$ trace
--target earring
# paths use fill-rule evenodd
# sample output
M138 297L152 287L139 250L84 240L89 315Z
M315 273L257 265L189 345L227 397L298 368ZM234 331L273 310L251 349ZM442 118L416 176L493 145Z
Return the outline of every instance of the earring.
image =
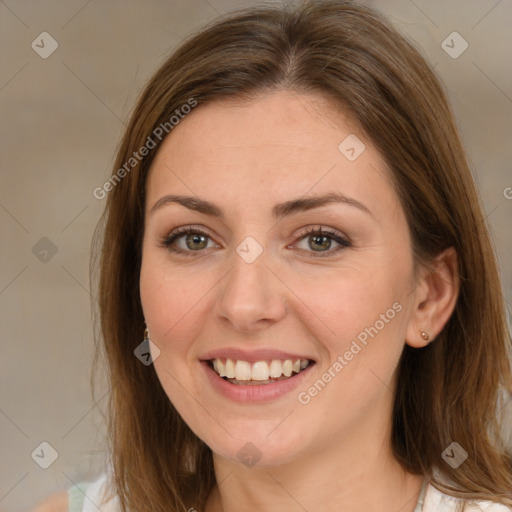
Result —
M148 341L149 343L149 332L146 326L144 334L144 340L142 341Z
M425 331L422 329L420 329L421 336L423 340L428 341L429 339L429 334Z

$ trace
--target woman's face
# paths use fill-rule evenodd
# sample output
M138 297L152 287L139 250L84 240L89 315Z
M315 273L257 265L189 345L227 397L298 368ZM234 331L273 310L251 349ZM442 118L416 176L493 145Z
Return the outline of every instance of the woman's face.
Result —
M279 91L245 103L219 102L196 107L166 138L154 159L147 183L145 230L140 281L143 310L152 341L160 350L153 363L164 390L186 423L217 455L251 466L281 464L331 449L334 442L355 447L389 433L395 371L413 315L415 296L412 253L406 221L383 161L376 149L351 120L339 113L321 97ZM217 369L237 378L237 382L220 377L207 361L218 358ZM314 203L305 200L330 195L337 200ZM170 196L187 196L187 203L172 202ZM312 361L304 370L294 373L306 359ZM183 232L188 227L199 228L203 234ZM278 380L261 380L270 375L285 374ZM179 228L177 239L164 243Z

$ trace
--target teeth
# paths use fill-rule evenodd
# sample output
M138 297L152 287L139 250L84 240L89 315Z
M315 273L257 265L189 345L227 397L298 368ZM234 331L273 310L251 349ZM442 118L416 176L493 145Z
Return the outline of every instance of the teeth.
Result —
M293 369L293 365L292 361L288 359L289 360L285 360L282 366L283 368L283 373L286 377L290 377L292 373Z
M235 370L235 378L238 380L251 380L252 371L251 370L251 365L249 362L245 361L238 360L236 361Z
M269 367L266 361L261 361L253 363L251 376L252 380L256 380L261 381L267 380L269 376Z
M270 377L275 378L279 378L282 374L282 364L280 360L272 360L270 364Z
M234 361L230 359L226 359L225 368L226 377L229 378L235 378L235 363Z
M217 370L220 376L222 377L226 376L226 372L224 363L219 359L215 361L217 361L218 366Z
M310 359L283 360L259 361L252 363L241 360L234 360L229 358L224 360L220 359L215 359L212 361L214 370L222 377L226 377L229 379L235 379L241 381L268 381L270 377L276 379L282 376L289 377L294 373L298 373L310 364Z

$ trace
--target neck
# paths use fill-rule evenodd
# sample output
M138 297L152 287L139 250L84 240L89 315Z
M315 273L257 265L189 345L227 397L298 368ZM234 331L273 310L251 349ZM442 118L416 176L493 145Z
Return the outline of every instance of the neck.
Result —
M406 472L394 458L389 444L390 432L380 426L381 434L378 425L369 428L373 432L358 432L356 436L344 436L345 442L327 443L315 447L301 456L283 464L264 467L255 466L250 468L214 454L214 463L217 485L210 494L205 511L210 512L234 512L239 510L265 512L274 511L278 508L282 512L296 512L300 510L321 510L327 512L397 512L414 512L424 477Z

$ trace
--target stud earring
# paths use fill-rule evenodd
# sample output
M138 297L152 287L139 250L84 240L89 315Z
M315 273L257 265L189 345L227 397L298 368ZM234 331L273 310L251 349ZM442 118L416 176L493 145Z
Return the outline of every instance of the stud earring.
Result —
M429 341L429 334L425 331L422 329L420 329L421 336L423 340L428 341Z

